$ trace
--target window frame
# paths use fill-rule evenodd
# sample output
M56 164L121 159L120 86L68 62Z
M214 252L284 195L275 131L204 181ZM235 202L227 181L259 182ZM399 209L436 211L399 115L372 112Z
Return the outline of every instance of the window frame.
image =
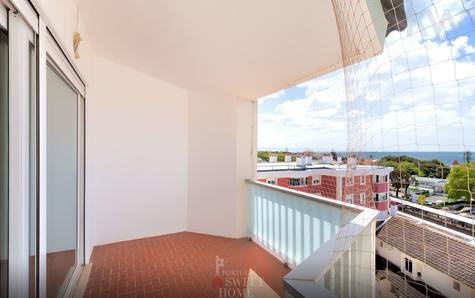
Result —
M360 175L360 185L366 185L366 175Z
M453 289L457 291L458 292L460 292L461 285L460 282L459 282L455 280L453 280Z
M365 192L361 192L360 195L360 199L359 197L360 201L360 205L365 205L366 201L366 194Z
M404 268L405 272L410 273L412 276L413 270L413 261L410 259L406 257L405 256L404 264Z
M306 182L306 178L297 178L291 177L293 178L288 178L288 186L297 187L301 187L306 185L305 182ZM292 184L290 183L291 179L293 181L298 181L298 182L297 186L296 184Z
M267 184L276 185L276 178L267 178L266 181Z
M354 176L346 176L346 186L354 186ZM348 179L351 179L351 183L347 182L350 180Z
M321 175L312 175L312 185L321 185Z
M352 194L346 194L345 198L345 202L351 204L355 203L354 202L354 195ZM349 202L348 200L350 197L351 201Z

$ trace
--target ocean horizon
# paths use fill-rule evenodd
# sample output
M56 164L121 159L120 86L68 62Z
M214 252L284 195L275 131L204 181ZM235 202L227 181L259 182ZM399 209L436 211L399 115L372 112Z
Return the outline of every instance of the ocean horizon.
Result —
M367 159L371 158L376 159L380 159L385 156L408 156L416 159L423 160L438 160L446 164L450 165L456 160L461 164L464 160L464 152L458 151L457 152L453 151L438 152L430 151L413 151L401 152L390 151L384 152L378 151L380 152L355 152L358 158ZM281 149L260 149L257 151L265 151L269 150L274 151L284 151ZM347 152L339 151L335 151L338 155L345 156L347 155ZM315 153L327 153L330 151L323 151L323 152L314 150ZM291 152L301 152L305 150L289 150Z

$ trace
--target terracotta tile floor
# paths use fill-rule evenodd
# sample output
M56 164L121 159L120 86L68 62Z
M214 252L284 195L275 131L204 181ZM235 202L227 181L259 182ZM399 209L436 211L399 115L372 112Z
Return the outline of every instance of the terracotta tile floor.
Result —
M92 270L84 297L218 297L232 297L253 296L246 293L245 284L247 280L249 291L253 292L253 287L263 286L260 282L253 279L248 280L249 268L258 274L278 295L283 296L282 278L289 270L279 261L256 244L245 239L234 239L187 232L178 233L111 244L95 247L91 256ZM217 257L220 264L219 271L219 277L216 277Z

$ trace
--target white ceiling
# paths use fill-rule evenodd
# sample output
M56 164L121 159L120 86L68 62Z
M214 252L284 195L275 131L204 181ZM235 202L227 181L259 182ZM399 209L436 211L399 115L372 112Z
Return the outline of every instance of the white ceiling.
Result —
M122 0L80 0L80 10L86 24L86 29L95 50L100 55L192 91L223 93L252 99L272 93L303 79L309 79L320 73L335 69L341 60L338 34L331 0Z

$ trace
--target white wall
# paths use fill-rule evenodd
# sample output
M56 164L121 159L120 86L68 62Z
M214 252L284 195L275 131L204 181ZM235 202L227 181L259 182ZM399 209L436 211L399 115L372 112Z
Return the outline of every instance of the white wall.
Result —
M187 91L101 58L97 57L95 61L94 96L89 99L87 107L87 164L86 191L87 237L89 245L95 245L186 230L188 122L188 100Z
M381 239L377 239L377 253L392 263L398 266L402 271L404 268L405 257L413 261L413 269L412 278L417 280L417 272L421 272L421 280L439 291L447 297L475 297L475 289L471 288L460 281L460 291L453 290L453 283L454 279L448 275L420 261L405 254L398 249L388 244L383 241L383 247L380 246Z
M79 24L77 27L77 3L83 1L73 0L32 0L35 7L39 9L39 14L49 28L54 31L57 37L69 56L73 58L73 33L77 30L80 32L82 40L79 47L80 59L75 59L74 62L87 82L91 84L93 71L92 69L94 56L91 42L81 16L81 9L79 12Z
M235 135L236 127L235 98L230 96L191 93L189 104L189 132L188 155L189 164L188 179L188 231L206 233L232 237L235 233L236 214L235 210L236 192L236 141Z
M238 196L236 202L237 219L236 224L237 226L236 237L241 237L248 236L248 186L245 181L247 179L256 179L257 153L256 149L257 139L257 102L252 102L247 100L237 99L237 109L236 107L237 119L236 131L237 143L236 155L237 161L237 184Z
M232 96L197 93L191 93L189 104L189 142L188 203L188 230L198 232L230 237L241 237L246 235L246 196L244 179L252 177L252 160L251 153L252 131L252 120L256 109L251 102L242 100Z
M244 179L253 177L255 170L255 153L250 150L255 146L256 118L255 104L229 95L189 93L185 90L121 65L96 56L82 20L80 9L79 28L83 40L80 46L81 58L74 61L87 82L86 116L86 261L95 245L186 230L232 237L245 237L247 225L246 210L247 193ZM76 28L76 3L83 1L69 0L32 0L41 7L40 12L54 29L69 55L72 56L72 35Z

